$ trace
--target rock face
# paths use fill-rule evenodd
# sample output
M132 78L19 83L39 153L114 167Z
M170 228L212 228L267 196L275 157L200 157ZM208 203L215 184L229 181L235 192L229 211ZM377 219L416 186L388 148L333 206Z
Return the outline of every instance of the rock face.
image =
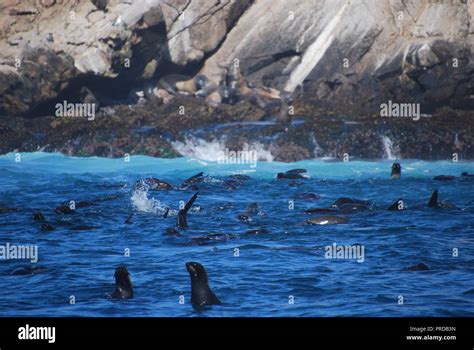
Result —
M330 0L311 1L287 0L139 0L131 1L3 0L0 8L0 152L41 148L75 154L117 156L127 152L166 156L177 155L167 137L182 139L184 129L189 130L207 123L222 123L232 121L254 121L272 117L274 112L245 103L208 107L199 100L183 97L166 106L149 101L138 107L129 107L128 95L133 91L154 84L165 75L175 73L193 76L200 72L219 84L230 66L238 64L248 81L293 93L295 117L302 120L302 126L283 129L277 126L264 131L277 160L290 161L326 155L340 156L348 152L356 157L375 158L384 154L381 136L389 136L396 144L401 156L433 159L450 157L454 151L473 159L474 64L472 58L474 27L474 0L433 1L429 0ZM84 88L92 93L104 108L95 122L76 122L54 120L55 104L64 100L82 102ZM433 117L419 120L381 117L381 107L390 102L419 104L421 114ZM243 130L225 141L238 147L260 136ZM153 133L127 132L130 128L138 130L153 125ZM176 113L181 106L188 112L185 118ZM57 136L58 129L66 136ZM121 136L114 142L114 133Z

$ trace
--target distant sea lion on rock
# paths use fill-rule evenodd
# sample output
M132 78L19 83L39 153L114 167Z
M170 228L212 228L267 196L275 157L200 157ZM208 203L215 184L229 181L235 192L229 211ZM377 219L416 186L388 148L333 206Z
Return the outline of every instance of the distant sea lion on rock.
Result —
M280 94L281 98L280 108L276 119L277 123L279 123L285 125L291 124L291 117L289 111L289 107L290 105L293 101L293 97L290 93L286 92L283 92Z
M174 97L175 96L171 94L165 90L164 89L154 88L153 91L154 96L155 96L159 99L160 99L163 104L168 104Z
M191 94L195 94L198 89L197 85L196 84L196 78L186 80L182 81L178 81L175 83L176 91L183 92Z
M46 268L41 266L24 266L26 267L21 267L17 268L11 272L11 275L32 275L40 273L42 271L46 270Z
M172 74L161 77L158 82L158 88L164 89L165 90L169 93L173 95L175 95L179 91L176 86L177 81L178 82L184 82L189 80L190 78L189 76L178 74Z
M97 9L98 10L106 12L107 10L108 0L91 0L91 1Z
M204 174L205 173L201 172L197 174L192 176L184 181L179 187L181 189L196 188L198 183L202 182L204 178Z

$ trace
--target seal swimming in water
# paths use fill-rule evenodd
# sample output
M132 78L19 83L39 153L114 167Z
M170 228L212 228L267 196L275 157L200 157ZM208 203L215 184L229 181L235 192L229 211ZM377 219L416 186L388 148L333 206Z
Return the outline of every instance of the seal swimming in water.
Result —
M17 268L11 272L11 275L17 275L15 276L24 275L32 275L40 273L42 271L46 270L46 268L41 266L23 266L25 267L21 267Z
M184 181L179 187L181 189L196 188L196 186L195 185L201 182L204 178L204 174L205 173L201 172L197 174L192 176Z
M369 203L368 201L350 198L344 197L340 197L330 206L333 208L339 208L346 204L357 204L368 205Z
M187 262L185 265L188 272L189 272L191 280L191 302L194 306L201 307L208 305L221 305L221 302L209 287L207 273L203 265L199 263L195 262Z
M182 229L187 229L188 227L187 218L187 214L192 205L196 199L198 195L197 191L190 199L186 204L183 209L180 209L177 216L177 222L176 227Z
M321 217L317 217L306 220L305 223L307 225L328 225L343 224L348 222L348 219L342 217L334 216L319 216Z
M306 179L310 176L307 175L307 170L305 169L293 169L283 173L281 172L277 174L277 179Z
M393 163L391 169L391 179L400 179L401 175L401 165L398 163Z
M451 181L456 179L456 176L448 175L438 175L433 178L433 180L442 181Z
M133 289L129 273L125 266L120 266L116 268L114 276L115 280L115 287L114 291L110 294L110 298L115 299L124 299L133 298Z
M432 194L428 203L428 207L431 208L451 209L456 209L458 208L454 205L453 204L444 202L442 203L438 201L438 190L434 190Z
M409 268L402 269L402 271L425 271L429 270L428 266L423 263L419 263L419 264L413 266L407 267Z
M140 189L144 189L144 186L148 186L148 190L169 190L174 189L172 185L166 182L156 178L150 177L151 178L147 178L137 181L136 186L136 188Z
M44 215L40 212L34 212L32 216L32 219L35 221L45 221L45 219Z

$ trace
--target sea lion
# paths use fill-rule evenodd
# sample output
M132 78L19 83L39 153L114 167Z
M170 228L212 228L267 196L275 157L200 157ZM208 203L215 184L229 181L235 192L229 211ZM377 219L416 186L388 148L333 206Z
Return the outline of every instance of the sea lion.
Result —
M158 81L158 85L157 87L165 90L169 93L173 95L176 95L177 91L178 91L176 85L177 82L182 82L187 81L191 78L189 76L178 74L170 74L160 78Z
M54 230L54 228L51 224L47 223L43 223L40 228L42 229L40 230L46 231L50 231Z
M344 205L349 203L352 204L358 204L369 205L369 203L368 201L350 198L344 197L340 197L330 206L333 208L339 208Z
M431 208L451 209L456 209L458 208L454 205L450 203L444 202L442 203L438 201L438 190L434 190L432 194L428 203L428 207Z
M171 236L180 237L182 236L180 232L174 228L167 228L165 232L167 234L165 235Z
M349 214L357 212L362 211L368 210L369 208L367 203L347 203L338 207L338 212L344 214Z
M428 266L423 263L419 263L419 264L413 266L407 267L409 268L402 269L402 271L424 271L429 270Z
M80 101L83 103L88 104L94 104L96 109L97 111L100 107L100 102L89 88L82 86L79 92Z
M191 302L193 306L202 307L208 305L221 305L221 302L209 287L207 273L203 265L196 262L187 262L185 265L188 272L189 272L191 280Z
M74 212L76 211L69 206L65 205L61 205L55 208L55 212L58 214L71 214L76 213Z
M305 223L307 225L328 225L343 224L348 222L348 219L344 218L345 217L331 216L319 216L321 217L317 217L306 220Z
M32 216L32 219L35 221L45 221L45 219L44 215L40 212L34 212Z
M201 172L197 174L192 176L184 181L179 187L181 189L193 188L197 187L195 185L201 182L204 178L203 172Z
M291 180L298 179L306 179L310 177L307 174L307 170L305 169L293 169L283 173L281 172L277 174L277 179L293 179Z
M106 9L108 2L108 0L91 0L92 3L97 9L98 10L102 11L107 12L107 9Z
M174 97L174 95L163 89L158 88L154 87L152 91L154 95L155 96L165 105L169 103Z
M140 189L144 189L145 185L149 190L169 190L173 189L173 186L167 182L164 181L156 178L150 177L151 178L147 178L137 181L136 186L136 188Z
M133 217L133 213L131 213L124 222L124 224L131 224L133 223L132 219Z
M216 107L220 105L222 103L222 99L220 93L217 91L212 92L206 96L205 101L207 104L208 105L212 107Z
M177 81L175 84L176 91L191 94L195 94L198 89L198 87L196 83L196 77L190 79L181 81Z
M115 287L114 291L110 294L110 298L115 299L126 299L133 298L133 289L129 273L125 266L118 266L115 271L114 277L115 279Z
M180 209L178 213L176 227L182 229L187 229L188 227L187 218L187 214L192 205L196 199L198 195L197 191L190 199L186 204L183 209Z
M260 229L255 229L249 230L244 233L246 235L256 235L267 234L271 232L268 229L264 228L258 228Z
M318 200L321 198L318 194L311 192L304 192L306 193L302 193L295 196L295 199L310 201Z
M9 207L8 206L1 203L0 204L0 214L4 214L13 212L18 211L18 209Z
M86 225L80 225L78 226L74 226L70 229L72 230L77 231L85 231L97 229L98 227Z
M405 210L405 208L404 204L403 199L400 198L387 208L388 211L400 211Z
M391 179L399 179L401 176L401 165L398 163L393 163L391 169Z
M433 180L442 181L451 181L456 179L456 176L448 175L438 175L433 178Z
M333 208L312 208L304 210L304 213L309 214L319 213L323 213L338 212L338 210Z
M290 104L293 102L293 96L288 92L283 92L281 93L280 94L280 106L279 111L277 115L276 121L280 124L287 125L291 124L291 117L289 109Z
M11 275L31 275L40 273L42 271L46 270L46 268L41 266L23 266L25 267L21 267L17 268L11 272Z
M229 240L236 239L237 239L237 236L233 234L226 234L218 233L216 234L210 234L205 236L195 237L191 238L190 242L186 244L189 245L193 246L200 245L205 245L210 244L216 242L225 242Z

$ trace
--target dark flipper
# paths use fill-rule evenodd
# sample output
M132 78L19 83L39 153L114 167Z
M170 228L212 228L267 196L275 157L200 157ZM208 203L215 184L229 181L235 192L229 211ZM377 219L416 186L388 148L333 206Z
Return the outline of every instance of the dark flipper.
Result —
M337 209L325 208L310 208L312 209L307 209L303 212L308 214L317 213L322 213L335 212L339 211Z
M187 213L193 204L196 199L198 195L198 192L196 192L186 204L183 210L184 210L186 214L187 214Z
M391 205L387 208L387 210L392 211L400 211L405 209L403 200L401 199L399 199L396 201Z
M187 219L187 214L198 195L197 191L186 204L183 209L179 210L177 218L177 227L182 229L186 229L188 228Z
M133 213L131 213L127 218L124 223L127 224L131 224L133 223L132 219L133 217Z
M169 213L170 208L168 206L165 210L164 215L163 213L163 218L167 218Z
M428 206L430 208L434 208L438 207L438 190L435 190L432 194L432 195L429 201Z

